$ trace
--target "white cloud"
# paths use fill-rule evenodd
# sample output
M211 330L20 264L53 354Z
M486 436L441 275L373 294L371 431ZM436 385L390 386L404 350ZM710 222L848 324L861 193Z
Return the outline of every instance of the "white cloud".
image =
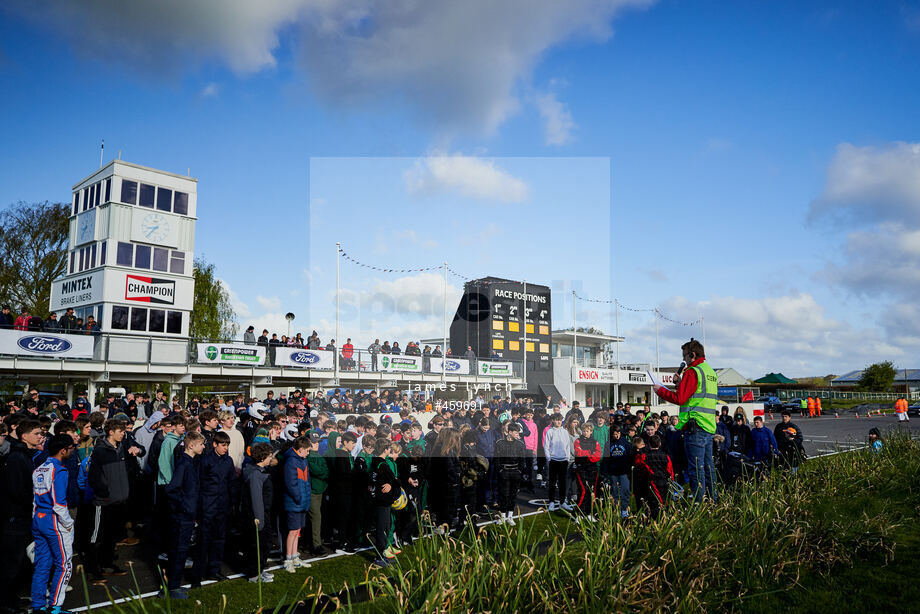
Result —
M572 132L575 128L575 123L567 106L559 101L554 93L551 92L535 96L535 103L544 123L544 137L547 145L563 145L569 143L572 139Z
M276 0L260 3L247 0L160 0L156 2L125 2L121 0L63 0L52 3L11 0L5 4L42 26L50 24L71 41L76 52L127 64L134 69L173 75L218 60L241 75L276 66L280 31L287 33L298 51L305 81L325 100L336 107L352 103L378 105L389 97L404 101L416 109L418 115L448 132L462 127L491 132L520 107L517 91L529 81L532 71L549 49L574 38L603 42L612 35L611 21L626 8L650 6L653 0L586 0L570 3L547 0L468 0L464 2L404 0Z
M220 88L218 84L214 82L210 82L200 91L199 96L203 98L213 97L218 95L220 91Z
M528 198L528 186L524 181L499 168L493 160L457 154L444 156L431 156L417 160L413 166L403 173L407 191L412 195L428 195L449 192L455 192L470 198L508 203L522 203Z
M843 248L824 270L824 278L858 295L905 300L915 303L920 300L920 143L895 142L879 147L859 147L841 143L828 167L826 184L822 193L811 205L808 217L830 230L846 230Z
M268 297L264 297L260 295L256 297L256 300L263 310L268 311L278 311L281 307L281 302L280 298L276 296Z
M700 312L704 317L707 360L716 367L732 367L752 380L771 371L781 371L791 376L824 375L862 367L877 360L897 359L907 356L907 346L886 341L882 331L874 327L856 328L845 322L828 317L823 307L810 294L791 294L768 298L712 297L709 301L694 302L681 297L671 297L660 306L661 311L674 319L696 321ZM650 316L637 326L620 329L626 338L621 351L621 361L655 361L655 323ZM703 336L701 326L680 326L663 320L658 323L662 365L676 365L680 359L679 346L691 337L702 341Z
M920 143L893 142L882 147L859 147L846 143L839 145L827 171L826 185L821 196L811 203L809 217L814 221L828 217L839 221L872 222L894 221L907 223L913 226L920 224Z

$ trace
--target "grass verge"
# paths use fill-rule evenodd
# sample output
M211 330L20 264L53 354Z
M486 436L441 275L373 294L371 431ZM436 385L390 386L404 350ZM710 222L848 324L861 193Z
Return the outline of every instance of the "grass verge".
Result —
M669 509L667 516L655 522L641 516L625 525L610 505L599 505L597 522L577 524L558 514L542 514L519 521L517 527L487 526L476 534L420 539L397 559L397 565L384 573L368 568L369 559L358 556L329 558L296 575L277 570L274 583L263 585L261 607L266 610L287 602L291 611L308 612L320 605L314 595L337 595L343 588L366 585L374 601L338 604L343 610L362 612L505 612L612 611L623 612L720 610L732 612L841 611L877 606L896 612L920 611L920 595L913 566L920 552L920 531L915 520L920 503L920 443L895 433L880 456L864 450L809 461L795 477L779 473L757 485L742 484L712 505L695 506L680 502ZM111 611L135 614L151 612L255 612L261 608L255 586L242 579L191 590L189 602L143 600L106 608Z

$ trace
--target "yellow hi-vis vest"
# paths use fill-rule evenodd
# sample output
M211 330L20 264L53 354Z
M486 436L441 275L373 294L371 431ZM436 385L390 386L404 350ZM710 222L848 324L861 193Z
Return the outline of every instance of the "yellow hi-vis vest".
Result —
M704 430L710 433L715 433L718 410L718 379L717 375L707 362L703 361L698 366L689 367L696 373L697 387L695 393L679 409L679 420L676 428L680 429L692 418Z

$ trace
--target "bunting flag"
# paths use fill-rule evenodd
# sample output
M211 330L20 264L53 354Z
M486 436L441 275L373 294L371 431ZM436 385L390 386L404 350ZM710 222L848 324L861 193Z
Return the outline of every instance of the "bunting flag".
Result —
M346 253L343 249L339 248L339 252L343 258L359 266L380 272L389 273L411 273L424 272L436 270L441 270L445 265L441 265L418 268L390 268L366 264L358 260Z
M617 299L599 299L580 296L576 293L576 299L586 302L605 304L614 304L620 309L632 312L642 312L649 313L654 312L658 318L665 320L672 323L684 326L693 326L701 324L702 318L692 321L682 321L674 319L665 315L658 308L636 308L624 305Z

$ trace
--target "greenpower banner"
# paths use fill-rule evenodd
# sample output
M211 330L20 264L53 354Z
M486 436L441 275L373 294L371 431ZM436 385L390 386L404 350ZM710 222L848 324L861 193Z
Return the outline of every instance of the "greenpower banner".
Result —
M479 375L486 376L513 376L512 362L484 361L480 361L477 370Z
M379 365L381 371L390 372L399 372L422 373L422 356L388 355L383 354L379 356Z
M211 343L197 343L197 362L205 364L217 364L240 365L259 366L265 364L265 350L263 346L239 344Z

